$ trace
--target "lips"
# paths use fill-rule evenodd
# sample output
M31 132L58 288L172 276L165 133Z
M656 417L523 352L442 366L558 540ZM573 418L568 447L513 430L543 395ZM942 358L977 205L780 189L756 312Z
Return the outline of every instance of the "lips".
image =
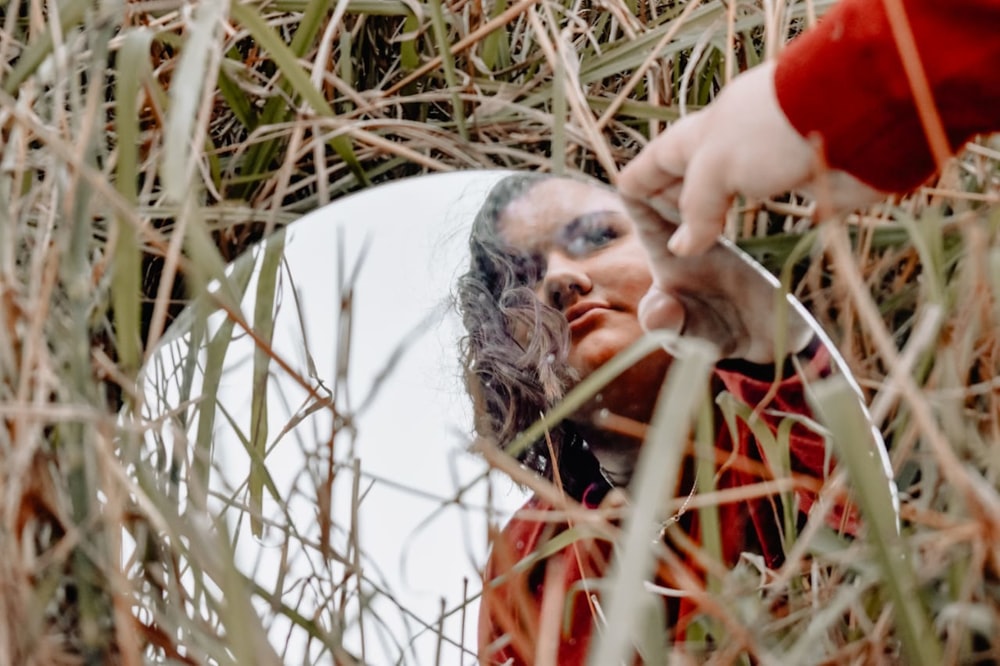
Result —
M609 309L606 305L594 302L576 303L566 311L565 315L572 333L577 333L588 327L599 315Z

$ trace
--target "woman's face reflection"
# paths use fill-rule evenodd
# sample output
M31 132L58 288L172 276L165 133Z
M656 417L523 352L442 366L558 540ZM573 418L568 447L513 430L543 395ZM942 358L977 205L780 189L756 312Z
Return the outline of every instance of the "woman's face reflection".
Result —
M535 263L536 284L531 285L542 302L560 311L567 318L571 340L568 361L582 379L641 337L643 333L637 317L639 302L653 281L645 255L634 226L617 195L604 187L564 178L542 180L505 208L499 219L499 230L506 243ZM643 420L648 417L669 362L666 353L654 353L628 371L603 392L601 405L619 414Z

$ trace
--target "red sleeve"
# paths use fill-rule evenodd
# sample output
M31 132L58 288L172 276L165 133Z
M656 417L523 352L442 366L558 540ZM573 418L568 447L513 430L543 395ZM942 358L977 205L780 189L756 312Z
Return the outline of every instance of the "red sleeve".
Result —
M822 138L828 165L849 173L882 191L904 191L917 186L935 171L935 164L885 11L884 0L843 0L822 18L818 25L793 41L779 58L774 80L779 104L794 127L805 137L816 133ZM1000 67L1000 0L902 0L931 92L953 152L976 134L1000 129L1000 87L996 78Z

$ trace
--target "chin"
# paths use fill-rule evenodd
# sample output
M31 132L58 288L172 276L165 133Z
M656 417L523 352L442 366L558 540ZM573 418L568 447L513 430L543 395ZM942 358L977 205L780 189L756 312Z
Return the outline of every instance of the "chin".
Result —
M613 359L622 348L610 348L606 346L598 347L594 345L581 345L580 348L571 353L569 360L572 366L577 369L581 377L585 377L608 362Z
M632 344L640 336L624 335L616 331L602 331L593 331L582 340L575 344L569 356L569 362L580 374L582 379L611 360L619 353Z
M617 414L641 421L648 420L673 357L662 350L656 350L648 356L623 371L606 386L599 391L602 396L601 400L589 402L587 411L593 412L596 407L607 408ZM580 373L582 379L611 359L619 352L629 346L634 340L630 339L626 344L614 346L605 346L598 349L585 350L581 345L578 359L571 356L570 360ZM583 351L591 352L584 356Z

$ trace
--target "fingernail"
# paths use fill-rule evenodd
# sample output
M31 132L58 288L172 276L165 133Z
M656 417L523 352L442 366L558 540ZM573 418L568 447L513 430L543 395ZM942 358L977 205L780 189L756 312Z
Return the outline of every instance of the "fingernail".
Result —
M676 255L686 255L690 252L692 241L689 224L682 224L673 235L668 242L668 249Z

